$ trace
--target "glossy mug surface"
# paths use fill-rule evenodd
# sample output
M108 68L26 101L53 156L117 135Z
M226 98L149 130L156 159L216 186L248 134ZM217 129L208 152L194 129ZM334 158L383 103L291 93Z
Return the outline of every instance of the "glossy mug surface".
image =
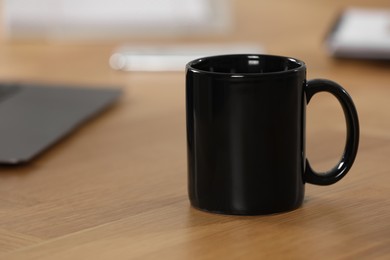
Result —
M305 183L328 185L339 181L351 168L357 153L359 138L359 126L357 113L351 97L340 85L328 80L319 79L306 81L306 66L303 62L293 58L267 55L247 55L227 55L207 57L189 62L186 67L186 111L188 166L188 191L191 204L196 208L216 213L245 215L268 214L293 210L302 205ZM305 115L306 105L314 94L324 91L329 92L337 98L343 109L347 126L346 143L342 158L334 168L325 173L319 173L313 170L305 156Z

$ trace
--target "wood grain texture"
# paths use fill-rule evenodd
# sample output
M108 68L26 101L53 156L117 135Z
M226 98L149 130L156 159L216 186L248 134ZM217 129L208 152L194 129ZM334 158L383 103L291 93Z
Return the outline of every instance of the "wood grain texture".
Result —
M232 32L222 37L162 39L157 43L221 43L242 41L262 44L268 53L292 56L305 60L308 67L308 78L328 78L340 83L351 93L359 112L361 128L361 144L356 162L350 173L339 183L326 187L306 185L306 195L303 207L285 214L246 217L217 215L203 212L191 208L187 198L184 87L184 72L160 73L124 73L113 71L108 67L108 56L120 42L88 43L34 42L10 42L0 38L0 81L13 80L70 83L93 85L124 85L124 95L118 104L85 126L30 164L22 167L0 167L0 259L287 259L390 259L390 253L390 63L333 59L327 56L321 42L330 24L341 8L351 5L382 7L390 7L388 1L379 0L317 1L300 0L292 1L238 1L233 1L235 21ZM345 125L340 105L329 95L318 95L309 103L307 117L307 155L316 169L328 169L338 160L344 144ZM126 39L135 43L155 43L158 39Z

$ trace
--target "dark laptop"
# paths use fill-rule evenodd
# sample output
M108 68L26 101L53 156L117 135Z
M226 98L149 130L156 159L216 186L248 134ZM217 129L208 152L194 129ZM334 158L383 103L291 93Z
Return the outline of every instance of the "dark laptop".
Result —
M116 88L101 88L79 87L60 86L36 84L24 84L4 83L0 85L0 164L14 165L28 162L76 128L115 102L121 94L121 90Z

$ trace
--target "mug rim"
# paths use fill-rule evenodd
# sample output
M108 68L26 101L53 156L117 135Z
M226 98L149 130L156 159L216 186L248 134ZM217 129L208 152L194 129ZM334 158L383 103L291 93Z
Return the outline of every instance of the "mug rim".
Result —
M221 55L206 56L191 61L186 64L186 70L189 70L195 73L211 75L226 77L231 78L263 77L268 76L282 76L287 75L294 74L300 71L306 71L306 64L301 60L294 58L286 56L277 55L261 54L225 54ZM219 72L204 70L195 67L193 66L197 64L206 60L215 59L224 59L234 57L246 57L248 60L250 56L256 56L258 57L280 59L288 60L297 64L298 67L285 70L269 72Z

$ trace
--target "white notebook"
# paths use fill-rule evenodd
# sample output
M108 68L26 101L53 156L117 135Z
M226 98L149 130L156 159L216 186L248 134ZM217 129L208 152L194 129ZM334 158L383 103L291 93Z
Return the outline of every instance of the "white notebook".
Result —
M326 40L327 47L330 53L331 54L338 57L361 58L376 59L390 59L390 9L376 9L354 8L349 8L342 13L334 25Z

